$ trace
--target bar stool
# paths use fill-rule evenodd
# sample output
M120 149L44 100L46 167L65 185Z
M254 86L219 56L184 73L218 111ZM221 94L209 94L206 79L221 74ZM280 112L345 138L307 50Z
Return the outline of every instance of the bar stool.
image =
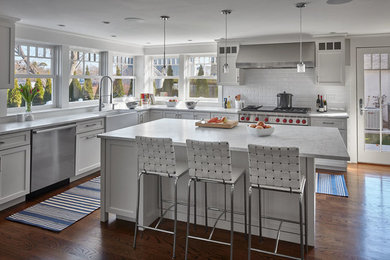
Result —
M243 215L245 216L245 234L247 234L246 198L246 176L245 169L238 169L232 168L230 151L229 150L229 144L226 142L206 142L191 140L187 140L187 154L190 179L188 183L187 225L186 238L185 259L187 259L188 255L189 238L226 245L230 245L230 259L233 259L233 247L234 225L234 214L241 214L243 213L234 212L234 190L237 182L242 176L244 179L244 211ZM219 184L230 185L231 187L230 191L231 203L230 211L226 210L226 196L225 199L225 210L217 210L221 212L215 222L208 239L194 236L190 236L189 232L190 226L190 210L191 196L190 192L191 186L191 182L194 182L194 188L197 181L205 183L205 225L207 229L207 211L212 209L207 207L207 183L214 183ZM230 212L231 217L230 221L231 227L230 243L211 239L217 224L224 213L226 217L226 212ZM193 215L196 216L196 210ZM226 195L226 188L224 194ZM194 199L196 202L196 197Z
M176 241L177 231L177 183L180 177L182 177L188 170L188 166L185 164L178 164L176 163L174 147L170 138L153 138L136 136L136 143L138 151L138 169L139 173L137 181L137 204L135 230L133 248L136 248L136 243L138 227L140 227L165 233L173 234L174 238L173 245L173 258L175 258ZM161 208L160 215L160 219L154 227L139 225L139 214L140 192L140 183L142 175L153 175L159 177L160 195L160 204ZM174 181L174 204L168 207L164 213L162 211L162 187L161 183L163 177L173 179ZM174 231L169 231L158 228L165 215L173 206L174 208Z
M303 226L305 226L305 242L307 250L306 199L306 191L305 187L306 179L300 172L300 160L298 148L284 147L272 147L253 145L248 145L249 169L250 180L249 195L249 227L248 250L248 259L250 260L252 251L290 258L290 259L304 259ZM261 210L261 190L267 190L295 194L299 195L299 222L275 218L262 217ZM274 252L265 251L251 247L251 205L252 189L259 189L259 239L262 240L262 218L276 220L280 221L276 240L276 244ZM299 224L300 230L300 248L301 258L298 258L278 253L278 247L282 224L285 222ZM302 220L302 204L303 196L305 205L305 221Z

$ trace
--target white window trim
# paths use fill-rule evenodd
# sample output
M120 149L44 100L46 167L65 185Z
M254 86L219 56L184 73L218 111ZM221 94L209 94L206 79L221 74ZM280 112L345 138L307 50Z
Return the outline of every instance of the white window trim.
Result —
M48 104L32 106L32 111L39 111L48 110L57 107L56 100L56 96L59 91L58 90L57 82L58 74L57 69L56 69L58 65L57 54L56 46L44 43L40 43L24 41L16 41L14 46L21 45L32 46L38 48L38 47L45 48L51 48L51 58L52 62L51 66L52 68L53 74L47 75L49 74L16 74L15 72L14 78L15 79L23 78L22 79L28 78L32 79L43 78L47 79L50 78L52 79L52 104ZM8 108L6 103L7 111L7 115L11 115L25 112L27 107L14 107ZM44 57L39 57L37 55L32 58L46 58ZM29 47L27 55L29 58Z
M109 74L113 81L114 83L115 79L128 79L133 80L133 92L131 96L128 96L113 98L114 101L120 101L124 99L125 98L133 98L135 97L136 89L135 91L136 85L136 78L135 74L136 66L136 57L133 55L132 54L120 53L112 52L114 53L110 53L108 61L109 62L108 67L110 68L110 72ZM133 59L133 65L132 63L133 69L133 76L116 76L112 70L114 64L113 59L114 56L126 56ZM119 63L122 64L128 64L126 63Z
M218 104L219 102L219 98L212 98L194 97L190 97L189 94L190 80L193 79L213 79L217 80L217 76L190 76L188 75L189 71L187 71L187 75L185 75L185 84L184 89L185 87L185 95L184 99L187 100L193 100L197 101L201 103L212 104ZM189 68L190 58L197 57L206 57L215 56L216 62L217 60L218 63L217 57L217 53L212 53L214 54L197 54L199 55L194 54L187 56L186 55L185 63L186 61L185 67ZM218 85L217 84L218 90L218 96L221 91L222 91L222 87Z
M180 100L181 99L180 94L182 90L182 84L183 80L180 75L181 75L180 69L182 62L186 59L184 59L179 55L166 55L166 59L175 58L179 59L179 64L174 64L178 66L179 66L179 75L177 76L154 76L153 73L154 63L154 59L159 58L164 58L163 55L152 55L150 61L151 65L150 70L151 68L150 87L151 93L154 94L153 91L153 81L156 79L177 79L178 81L178 95L177 97L173 96L155 96L155 100L158 102L159 101L168 101L169 99L176 98ZM169 65L171 64L166 64Z

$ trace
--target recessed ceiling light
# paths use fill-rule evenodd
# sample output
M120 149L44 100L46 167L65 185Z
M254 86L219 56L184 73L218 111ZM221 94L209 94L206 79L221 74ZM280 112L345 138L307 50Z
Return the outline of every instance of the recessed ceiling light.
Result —
M110 22L108 21L102 21L102 23L106 24L110 24Z
M327 0L327 4L334 5L338 5L348 3L352 1L353 0Z
M116 35L111 35L111 37L115 38L116 37L118 36Z
M56 25L60 27L65 27L67 25L61 24Z
M144 22L144 19L136 17L128 17L124 18L125 21L132 22L140 23Z

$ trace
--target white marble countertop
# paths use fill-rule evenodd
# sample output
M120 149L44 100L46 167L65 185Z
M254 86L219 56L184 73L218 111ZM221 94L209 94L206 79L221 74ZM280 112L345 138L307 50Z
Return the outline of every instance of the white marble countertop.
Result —
M77 114L73 114L58 116L50 117L42 119L39 119L31 121L17 122L12 122L0 124L0 134L13 133L11 132L25 131L33 129L48 127L59 125L74 123L81 121L96 119L105 117L109 111L103 111L99 112L97 111L95 112ZM133 111L128 111L131 112Z
M225 141L229 142L231 151L242 151L246 152L248 144L255 144L269 146L279 146L300 147L300 156L318 158L342 160L349 160L349 155L339 132L337 128L316 127L294 126L275 125L275 131L271 136L263 137L258 137L248 134L247 129L247 124L241 123L236 127L232 129L201 128L195 126L196 120L174 119L162 119L106 133L99 135L100 138L107 139L127 141L135 140L135 136L141 136L171 138L176 146L186 146L186 139L192 139L206 141Z

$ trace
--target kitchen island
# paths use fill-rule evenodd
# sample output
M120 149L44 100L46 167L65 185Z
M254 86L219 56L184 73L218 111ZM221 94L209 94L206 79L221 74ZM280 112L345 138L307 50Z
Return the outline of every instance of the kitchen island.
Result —
M349 160L349 156L339 131L335 128L294 126L275 125L275 132L269 137L255 137L247 133L247 124L240 124L233 129L195 128L195 120L169 119L161 119L99 135L101 139L101 221L108 221L108 213L115 214L117 218L135 221L137 186L137 150L135 142L135 136L171 138L175 147L177 161L186 161L186 139L193 139L203 141L229 141L233 166L248 169L247 146L251 144L270 146L283 146L296 147L300 148L301 164L301 172L306 175L308 198L307 204L308 222L308 244L314 246L315 222L315 196L316 176L314 165L314 158L342 160ZM263 211L267 216L298 220L298 198L291 194L282 194L269 191L263 194ZM149 225L159 217L157 179L153 176L145 176L141 184L140 225ZM209 207L224 208L224 190L223 185L208 185L208 203ZM204 223L204 196L203 185L197 185L197 213L198 223ZM267 218L263 223L263 236L275 238L278 222ZM244 211L243 199L244 193L241 182L236 186L235 197L235 211ZM184 176L178 183L178 201L185 202L187 197L187 188L188 176ZM164 208L173 197L173 185L167 180L163 180L163 190ZM186 205L178 205L178 220L186 222ZM235 227L236 232L244 232L244 218L237 215ZM257 225L257 195L255 191L253 199L253 225ZM294 242L299 242L299 236L288 233L282 233L281 239ZM285 223L282 230L297 232L299 226ZM222 219L216 226L223 229L230 229L229 222ZM209 212L209 223L213 222L218 213ZM166 216L172 219L172 212ZM254 235L259 230L254 228Z

